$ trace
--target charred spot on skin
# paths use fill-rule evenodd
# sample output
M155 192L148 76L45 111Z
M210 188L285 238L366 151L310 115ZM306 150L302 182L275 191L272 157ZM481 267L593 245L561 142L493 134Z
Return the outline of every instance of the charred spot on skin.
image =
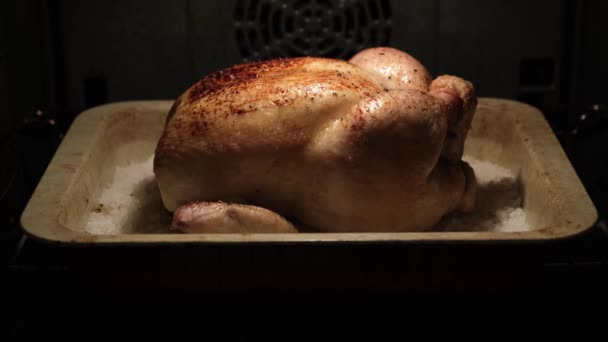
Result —
M366 121L363 116L363 111L361 108L357 108L357 115L353 117L353 121L350 125L350 129L353 131L361 131L364 127L366 123Z
M200 121L194 121L190 123L190 132L191 136L197 135L196 134L196 133L204 131L208 126L208 122L204 120Z
M385 53L381 52L380 52L377 54L382 56L386 54Z

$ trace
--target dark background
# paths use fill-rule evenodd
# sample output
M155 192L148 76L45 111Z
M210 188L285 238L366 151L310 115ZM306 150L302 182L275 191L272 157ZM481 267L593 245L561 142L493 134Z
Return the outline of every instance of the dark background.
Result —
M522 326L538 328L539 335L568 333L580 340L603 340L602 317L606 316L607 267L608 157L607 92L608 58L606 17L608 2L600 0L563 1L403 0L352 1L188 0L164 1L62 1L8 0L0 2L0 135L3 160L0 169L0 227L6 306L9 315L7 337L18 340L36 340L49 335L106 339L119 333L137 337L144 333L172 336L177 329L200 327L244 337L264 335L267 326L282 336L302 339L368 337L387 331L423 331L448 334L452 331L480 337L487 331L507 332ZM364 46L389 45L414 54L435 76L446 72L473 81L480 96L515 99L535 105L545 114L597 207L600 220L587 234L566 241L530 246L463 246L459 248L394 246L302 248L222 249L75 249L48 245L24 237L18 225L19 215L73 118L85 109L102 103L128 100L173 99L203 75L243 61L283 56L314 55L347 58ZM201 255L217 257L213 286L196 287L209 279L176 269L170 260L183 260ZM257 278L247 269L253 254L261 261L284 257L283 265L304 268L302 272L258 270ZM330 260L307 268L307 254ZM362 276L358 267L373 269L374 281L366 281L369 271ZM400 258L416 259L404 272ZM462 307L473 307L473 315L462 314ZM589 305L601 310L599 315L590 313ZM441 320L445 329L436 329ZM163 299L148 297L163 294Z

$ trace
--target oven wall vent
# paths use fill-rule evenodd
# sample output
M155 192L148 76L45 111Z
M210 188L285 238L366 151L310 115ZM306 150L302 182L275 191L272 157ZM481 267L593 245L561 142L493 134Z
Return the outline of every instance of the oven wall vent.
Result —
M391 9L389 0L262 0L236 0L234 12L234 24L236 39L240 53L244 61L282 57L303 56L319 56L337 58L349 58L357 52L367 47L389 44L391 36Z

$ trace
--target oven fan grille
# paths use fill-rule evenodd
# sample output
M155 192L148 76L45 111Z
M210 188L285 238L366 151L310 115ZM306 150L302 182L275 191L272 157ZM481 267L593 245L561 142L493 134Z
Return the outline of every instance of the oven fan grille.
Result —
M391 10L389 0L237 0L234 15L234 25L236 33L236 39L243 61L259 60L282 57L307 56L318 56L348 59L357 52L367 47L384 45L388 45L391 35Z

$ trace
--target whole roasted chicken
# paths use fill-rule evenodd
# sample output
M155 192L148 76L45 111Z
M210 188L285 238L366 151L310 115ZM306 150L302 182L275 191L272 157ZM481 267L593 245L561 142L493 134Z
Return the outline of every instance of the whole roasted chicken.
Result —
M348 61L334 59L306 57L281 59L241 64L205 76L177 99L168 114L165 127L155 152L154 170L165 208L174 213L172 228L191 233L235 233L296 232L293 222L312 230L326 232L384 232L429 230L448 212L473 210L477 183L473 170L461 159L465 140L477 103L473 84L455 76L441 76L433 80L423 65L410 55L392 48L378 47L361 51Z

